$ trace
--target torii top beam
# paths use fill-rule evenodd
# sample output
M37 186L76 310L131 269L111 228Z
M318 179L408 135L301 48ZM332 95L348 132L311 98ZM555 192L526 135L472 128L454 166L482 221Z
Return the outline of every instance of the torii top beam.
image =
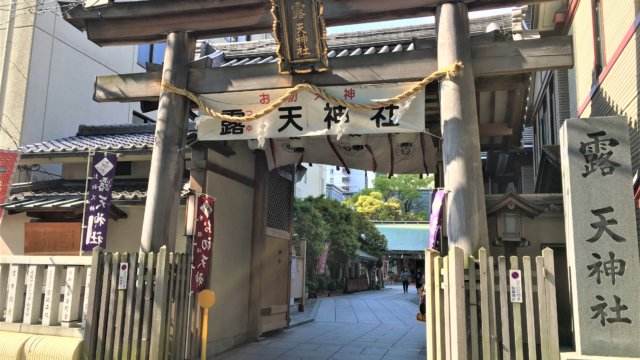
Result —
M207 38L225 35L261 33L268 33L272 31L273 19L270 12L271 4L270 0L185 0L181 1L161 0L112 3L104 7L87 9L78 6L66 12L63 17L78 29L86 31L89 39L101 46L147 43L166 40L166 34L175 31L187 31L197 38ZM324 0L324 16L326 24L330 26L434 15L436 7L444 1L440 0L409 0L399 1L377 0ZM553 0L463 0L471 11L523 5ZM58 1L62 5L69 5L67 1Z

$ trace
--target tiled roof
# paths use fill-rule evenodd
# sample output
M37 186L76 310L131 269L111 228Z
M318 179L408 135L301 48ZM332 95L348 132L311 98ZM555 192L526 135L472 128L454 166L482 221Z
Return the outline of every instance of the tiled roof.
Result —
M56 180L28 183L20 183L12 185L10 197L7 200L13 204L20 202L24 204L27 201L36 201L41 202L45 201L58 202L70 201L77 199L82 202L85 191L85 180L66 180L60 179ZM113 184L112 201L141 201L146 199L148 181L145 179L132 179L122 180L116 179Z
M78 133L74 136L21 146L19 149L23 155L36 155L46 153L71 153L95 151L151 151L154 143L154 138L155 124L124 124L122 125L88 126L82 125L78 128ZM195 138L195 130L190 123L188 138Z
M327 37L328 58L377 54L392 52L411 51L415 49L415 40L426 39L435 39L435 24L430 24L415 26L410 26L387 29L334 34ZM229 43L213 43L207 44L216 51L208 56L214 59L214 66L224 67L228 66L249 65L271 63L277 62L278 58L275 53L276 49L276 44L274 40L262 40L256 41ZM511 33L512 25L511 13L495 16L472 19L470 21L470 31L471 35L485 33L489 25L493 23L499 27L499 32L503 34Z
M560 150L560 146L558 145L543 145L542 149L544 153L549 159L552 163L552 164L558 168L560 168L561 160Z
M362 250L358 249L357 251L357 255L359 259L366 261L377 261L380 259L374 256L373 256Z

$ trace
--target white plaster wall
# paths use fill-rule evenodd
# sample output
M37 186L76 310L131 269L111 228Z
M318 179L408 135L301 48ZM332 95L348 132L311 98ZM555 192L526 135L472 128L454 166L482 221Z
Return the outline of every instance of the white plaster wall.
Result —
M125 219L120 219L116 221L110 219L108 227L106 249L113 252L138 252L139 248L144 212L144 205L120 205L119 208L123 210L129 216ZM0 255L22 255L24 252L24 224L32 220L23 213L11 215L5 213L2 220L0 228ZM185 211L184 205L180 205L178 212L176 238L176 252L185 252L185 247L184 227Z
M144 211L144 205L133 205L129 206L118 206L129 216L125 219L121 219L117 221L109 220L107 239L107 250L115 252L116 251L121 252L125 251L130 252L139 252L140 241ZM180 205L178 212L176 236L176 247L175 251L183 253L185 249L184 227L185 211L184 205Z
M23 213L11 215L5 212L0 223L0 255L22 255L24 252L24 223L29 221L29 218Z
M212 354L219 353L246 341L250 284L251 244L253 212L253 188L239 183L211 172L207 176L207 192L215 197L214 238L212 266L210 277L212 290L217 294L217 302L210 313L209 330L209 348ZM230 144L237 154L229 159L210 151L208 160L220 165L250 178L254 178L254 157L243 141Z

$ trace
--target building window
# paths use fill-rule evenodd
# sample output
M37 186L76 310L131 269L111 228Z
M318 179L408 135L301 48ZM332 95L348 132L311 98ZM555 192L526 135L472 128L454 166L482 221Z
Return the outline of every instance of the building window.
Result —
M116 166L115 175L116 176L127 176L132 174L132 162L130 161L125 161L123 162L117 162Z
M602 0L592 0L593 31L594 43L594 82L595 82L606 64L604 32L603 21Z
M164 54L166 47L166 43L159 43L157 44L146 44L138 46L138 56L137 61L138 65L146 68L147 63L162 64L164 59Z

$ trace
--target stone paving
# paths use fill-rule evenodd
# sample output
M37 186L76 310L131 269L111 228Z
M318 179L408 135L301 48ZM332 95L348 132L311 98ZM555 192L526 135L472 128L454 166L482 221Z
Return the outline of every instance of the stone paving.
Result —
M216 359L232 360L275 359L290 360L313 359L322 360L326 359L339 360L376 360L425 359L425 324L416 320L418 296L414 287L410 288L410 294L403 294L401 285L390 285L386 289L318 299L313 309L309 309L314 316L315 321L285 330L274 335L266 337L263 341L246 344L240 347L216 356Z

